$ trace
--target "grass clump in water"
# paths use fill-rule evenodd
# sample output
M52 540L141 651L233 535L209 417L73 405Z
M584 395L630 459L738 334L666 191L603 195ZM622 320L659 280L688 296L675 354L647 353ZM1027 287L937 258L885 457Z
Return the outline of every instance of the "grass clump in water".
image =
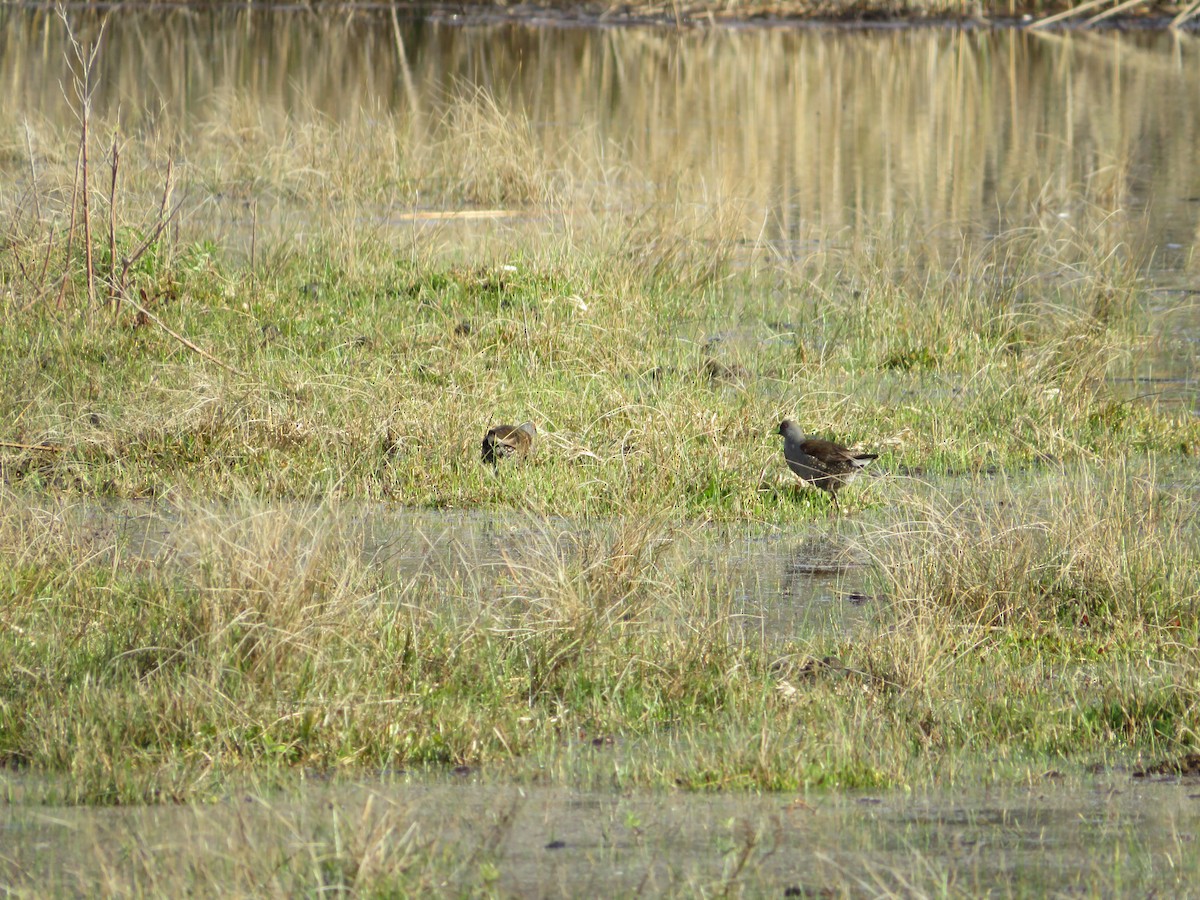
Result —
M757 632L754 609L734 599L719 568L707 576L668 548L684 534L667 522L631 519L584 533L532 519L503 564L415 570L361 562L362 532L339 507L183 513L168 555L153 563L101 531L37 528L33 510L4 514L0 577L5 591L3 757L12 765L70 777L68 801L96 804L208 796L247 774L271 783L296 770L366 774L418 767L480 766L486 777L592 786L794 790L817 786L872 787L977 778L981 753L1002 779L1030 764L1166 755L1190 746L1196 711L1178 676L1197 665L1187 637L1199 629L1190 542L1162 499L1109 523L1112 501L1149 496L1139 486L1082 477L1038 525L1005 524L969 505L929 522L905 517L871 540L886 591L855 635L805 630L790 638Z

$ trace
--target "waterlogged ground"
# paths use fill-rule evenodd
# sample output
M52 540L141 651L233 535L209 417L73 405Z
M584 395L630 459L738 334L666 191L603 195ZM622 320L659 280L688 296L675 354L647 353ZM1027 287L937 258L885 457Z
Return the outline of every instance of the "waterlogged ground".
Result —
M124 11L108 20L95 74L94 113L105 119L120 109L128 130L146 129L179 138L177 175L192 193L182 227L224 249L245 253L256 228L258 261L269 259L278 242L321 243L330 223L462 252L545 234L584 212L572 175L585 173L610 207L642 212L647 199L668 207L650 226L702 214L730 218L746 246L768 242L775 253L794 260L888 225L957 252L963 235L986 236L1029 224L1083 225L1092 203L1108 207L1116 228L1136 251L1151 249L1160 273L1190 271L1199 193L1191 149L1197 144L1196 51L1185 39L1154 31L1060 34L1017 30L757 28L592 28L393 19L366 8L335 20L280 11ZM61 90L67 34L53 13L28 11L5 16L0 32L14 144L52 147L53 129L75 121ZM485 116L456 108L476 90L501 114L521 112L530 126L495 136ZM1188 278L1170 278L1159 298L1165 308L1196 307ZM456 159L419 158L416 147L457 130ZM22 192L42 177L14 152L4 169ZM75 22L81 39L96 38L100 20L81 15ZM223 148L218 160L197 156L209 133ZM290 165L292 152L307 154L307 169ZM370 148L371 160L351 159L354 146ZM329 153L340 153L349 170L336 170ZM128 154L127 173L147 162ZM146 199L161 199L161 178ZM236 137L208 130L232 126Z
M848 792L812 796L613 792L498 783L485 772L466 769L439 777L396 774L374 784L306 780L284 790L236 790L220 802L199 806L156 805L107 810L26 803L28 779L2 775L0 884L18 896L40 894L165 894L185 891L280 895L358 890L533 897L719 895L819 897L916 896L1193 896L1200 871L1195 843L1200 831L1200 778L1133 775L1123 772L1069 778L1047 771L1023 786L989 790ZM581 745L574 751L596 768L621 766L622 747Z
M1171 895L1194 891L1200 620L1199 315L1199 56L1184 36L1003 31L589 28L412 21L358 8L336 16L280 11L124 11L109 18L91 76L89 252L77 172L83 68L57 15L25 8L0 19L1 211L11 230L0 263L0 888L19 894L313 894L349 889L368 894ZM828 498L793 483L773 431L784 417L881 455L830 516ZM539 426L535 458L493 471L477 459L486 427L528 419ZM85 45L101 33L101 19L81 12L71 23Z
M369 566L382 581L401 584L419 579L449 586L469 582L473 591L498 597L519 590L522 570L543 565L548 557L568 566L587 565L589 550L612 537L613 522L546 519L529 512L415 510L392 504L333 503L207 504L160 501L41 501L13 496L13 501L28 504L24 514L31 527L53 532L92 564L137 571L152 567L186 577L228 533L230 543L254 534L258 522L304 534L315 546L332 539L352 553L346 565ZM860 523L831 519L818 525L784 530L761 525L684 527L663 531L652 553L665 573L687 573L698 582L719 582L734 602L738 625L779 644L816 629L835 628L852 635L871 605L884 600L870 593L871 550Z

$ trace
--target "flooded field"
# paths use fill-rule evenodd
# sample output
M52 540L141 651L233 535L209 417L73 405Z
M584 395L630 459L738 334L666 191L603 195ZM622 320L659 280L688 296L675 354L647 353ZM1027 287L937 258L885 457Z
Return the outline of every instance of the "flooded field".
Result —
M1182 399L1196 393L1195 346L1200 337L1195 260L1200 191L1193 150L1200 141L1200 101L1191 87L1200 75L1200 53L1185 36L1154 32L1075 34L995 30L738 27L688 30L414 21L366 9L331 18L278 12L155 12L124 12L109 19L92 81L95 114L120 117L124 130L150 135L155 155L175 161L184 234L260 260L283 247L321 241L329 226L393 236L456 258L494 258L614 213L655 251L653 229L674 220L687 239L745 259L802 259L841 251L894 234L912 234L951 260L963 247L1022 229L1052 230L1083 254L1098 231L1139 258L1153 259L1161 343L1136 366L1132 391ZM59 86L64 74L65 30L54 14L9 11L0 24L0 76L8 87L7 204L27 202L39 172L22 158L75 120ZM1042 280L1072 280L1069 258L1030 266ZM375 159L354 162L353 179L334 170L353 148L369 148ZM500 138L494 123L515 112L529 124ZM419 149L444 142L454 133L449 159L432 160ZM482 166L482 156L525 155L524 165ZM83 15L76 22L83 40L100 33L98 22ZM294 152L309 157L305 171L289 167ZM719 238L699 223L720 220ZM468 115L460 106L472 96L480 102ZM208 163L208 149L219 149L221 162ZM153 208L159 183L144 199Z
M275 529L282 523L317 547L331 540L355 555L347 564L369 567L382 584L401 585L421 581L434 585L470 583L473 590L499 599L529 590L522 573L552 561L561 566L582 566L620 531L618 524L601 521L544 520L528 512L501 516L481 511L422 511L387 505L232 504L206 506L165 502L105 503L68 501L23 511L30 527L52 532L94 564L134 570L153 568L185 578L215 552L214 537L227 533L232 541L253 535L258 528ZM730 598L736 625L780 645L815 630L853 633L877 598L869 592L870 544L859 525L849 522L828 527L788 530L721 525L663 531L652 552L666 574L719 585Z
M401 776L368 786L309 782L282 792L242 792L207 807L156 806L102 811L52 806L20 808L21 780L0 780L10 802L0 812L5 848L0 877L8 890L109 895L186 891L281 895L304 891L344 892L366 884L398 891L531 897L735 895L813 897L922 896L1191 895L1198 874L1194 844L1200 824L1200 781L1106 775L1066 783L1054 772L1029 786L978 793L837 793L819 796L610 792L498 784L476 773L414 781ZM583 747L578 754L612 757L612 749Z
M108 17L7 6L0 14L0 213L10 225L0 268L0 889L19 895L313 894L890 896L1187 895L1195 879L1200 661L1200 267L1200 48L1188 34L745 26L684 29L409 18L382 8L249 10L122 10ZM876 458L837 503L788 471L777 429L784 418ZM500 422L537 422L528 458L481 461L481 437Z
M785 253L806 253L814 233L873 231L884 225L944 234L954 248L963 229L982 236L1045 219L1081 220L1089 214L1082 200L1117 215L1128 239L1155 248L1158 268L1187 268L1194 246L1200 191L1191 150L1199 142L1200 102L1193 91L1200 55L1186 37L1161 33L1062 34L934 28L851 31L834 28L611 29L407 21L369 10L330 18L282 12L152 12L124 12L109 19L94 76L96 114L121 113L125 129L150 129L175 145L183 166L205 130L226 122L242 139L303 140L302 130L322 122L352 135L390 117L415 141L443 129L454 99L481 89L501 108L527 114L539 163L564 172L591 164L615 203L654 197L671 204L735 203L748 241L769 240ZM0 32L12 141L38 140L39 130L71 121L59 86L67 37L53 14L9 11ZM238 202L289 205L270 157L248 171L235 155L224 168L202 171L195 162L185 177L200 212L235 214ZM431 183L416 204L405 186L404 158L396 155L393 182L376 185L386 213L447 208ZM28 190L29 168L10 158L11 175ZM531 214L543 205L515 195L515 214ZM80 38L97 35L97 22L82 18ZM384 218L386 228L412 224Z

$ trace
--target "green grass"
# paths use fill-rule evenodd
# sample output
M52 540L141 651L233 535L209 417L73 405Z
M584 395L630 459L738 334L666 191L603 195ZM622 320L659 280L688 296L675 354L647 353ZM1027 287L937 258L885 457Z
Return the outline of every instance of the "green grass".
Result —
M262 164L268 184L311 212L307 240L226 247L171 229L138 264L124 305L90 305L78 235L66 258L68 164L42 172L47 213L17 208L11 245L0 258L0 473L0 759L19 770L53 776L45 799L92 805L215 798L242 777L280 783L299 770L367 776L400 768L481 765L496 780L704 791L869 788L1028 778L1038 767L1170 757L1196 747L1197 542L1186 489L1160 482L1161 468L1188 472L1200 425L1190 411L1116 394L1111 376L1131 372L1153 333L1144 263L1119 238L1105 209L1085 206L1075 220L1024 228L954 248L899 225L876 234L830 235L803 261L780 260L744 235L730 206L688 213L683 205L599 206L586 153L559 170L531 148L529 123L476 95L462 100L443 135L382 162L389 128L372 131L353 154L351 136L298 129ZM767 530L834 529L824 496L794 488L773 430L784 416L879 453L880 479L861 479L843 495L879 599L860 633L814 628L767 640L745 625L728 577L660 556L658 547L718 522ZM365 561L343 511L370 501L527 521L537 538L505 573L402 577ZM488 252L356 225L393 165L389 189L433 192L444 207L515 203L571 227L507 231ZM104 532L65 526L52 507L152 497L190 512L177 556L152 564ZM540 429L536 456L523 465L482 466L479 440L490 425L532 419ZM261 136L192 146L194 168L218 181L251 178ZM345 152L334 210L304 175L314 155L326 170ZM597 737L620 745L619 759L580 765L574 748ZM105 297L107 239L96 225L97 296ZM153 165L129 182L125 202L152 195ZM126 157L152 156L153 146L130 139ZM132 232L117 236L118 258L140 242Z
M705 518L789 521L797 510L779 497L790 478L780 464L774 426L787 415L844 441L883 450L879 468L957 473L1116 457L1125 452L1177 454L1196 445L1200 424L1183 411L1116 397L1105 375L1124 371L1147 339L1138 281L1127 269L1083 271L1073 283L1028 281L999 295L980 275L1018 250L1001 241L969 269L892 275L879 251L818 258L813 271L790 275L784 298L764 297L750 276L724 277L696 286L687 260L671 279L618 257L562 251L552 259L466 267L394 255L383 245L317 249L270 278L185 249L161 273L151 306L164 323L242 374L234 375L193 352L153 324L138 325L133 310L64 315L46 301L24 311L14 302L0 329L7 389L0 402L4 441L61 445L62 453L6 451L3 470L10 483L102 496L250 494L265 498L343 496L439 508L533 506L559 516L606 515L628 510L670 509L683 521ZM532 464L497 478L478 464L478 442L491 423L534 419L542 444ZM358 253L354 266L336 264L337 253Z

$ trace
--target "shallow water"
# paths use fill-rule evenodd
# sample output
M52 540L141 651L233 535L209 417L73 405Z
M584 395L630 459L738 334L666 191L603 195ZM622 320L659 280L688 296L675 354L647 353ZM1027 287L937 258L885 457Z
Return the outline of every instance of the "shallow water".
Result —
M1157 247L1160 267L1177 268L1195 249L1200 183L1193 148L1200 143L1199 48L1183 37L1162 33L1061 34L932 28L850 31L834 28L610 28L399 20L375 9L325 17L301 11L125 11L108 19L96 75L96 114L121 108L126 128L194 127L250 106L261 125L318 114L348 127L383 111L422 117L432 129L451 98L466 89L487 88L501 107L525 109L543 143L557 152L584 138L621 147L631 177L670 178L669 187L690 199L689 183L734 189L755 207L749 218L781 241L804 240L803 225L855 229L897 217L919 229L995 231L1039 218L1076 218L1081 210L1055 204L1081 185L1147 218L1128 227ZM22 10L0 22L0 72L12 118L71 117L60 91L66 36L56 15ZM96 34L98 24L81 13L75 21L82 38ZM20 158L5 162L24 179Z
M287 530L315 547L330 538L357 556L346 562L378 570L378 582L424 579L437 583L469 583L512 591L513 574L526 567L544 568L557 560L578 563L614 537L615 523L603 521L576 522L508 512L417 510L386 504L178 504L150 501L107 502L24 498L28 505L21 514L77 549L75 553L98 564L133 568L170 566L182 572L219 548L223 540L237 541L256 529ZM869 616L878 600L866 592L870 559L856 522L832 520L803 529L784 530L754 526L712 526L664 531L654 557L663 573L688 573L688 578L709 585L713 593L729 600L741 625L771 641L783 641L814 629L853 631ZM262 539L254 552L270 554L274 542Z
M441 894L486 889L503 896L694 895L729 891L754 896L1048 896L1192 896L1200 871L1194 842L1200 831L1200 781L1176 778L1138 779L1122 773L1067 779L1050 772L1026 787L964 791L847 793L813 796L596 791L491 784L477 773L441 778L402 776L378 783L307 782L267 793L251 790L210 805L103 809L26 805L32 783L0 774L0 790L9 802L0 805L0 884L13 890L67 893L157 891L167 886L282 893L325 883L326 889L401 871L424 889Z
M1192 273L1200 204L1200 178L1193 150L1200 142L1200 48L1181 36L1159 33L1060 34L933 28L851 31L834 28L719 28L686 30L395 20L375 9L328 17L299 10L242 11L135 11L110 17L96 71L96 115L122 110L123 127L185 133L220 122L238 128L279 129L280 138L315 114L351 129L383 113L399 113L434 131L451 99L483 87L502 110L523 109L552 158L583 141L611 147L614 183L638 183L647 197L667 191L691 204L732 196L744 202L754 238L774 240L781 251L811 252L809 227L869 234L887 221L923 234L944 232L953 250L964 232L984 235L1050 220L1081 221L1089 200L1118 215L1130 240L1153 249L1158 269ZM0 83L6 86L6 117L17 126L74 121L61 93L67 35L56 15L18 10L0 19ZM23 186L29 178L29 162L14 152L1 165ZM80 12L74 21L82 39L98 33L97 21ZM188 186L219 205L224 199L211 183ZM1173 288L1197 288L1191 278Z

